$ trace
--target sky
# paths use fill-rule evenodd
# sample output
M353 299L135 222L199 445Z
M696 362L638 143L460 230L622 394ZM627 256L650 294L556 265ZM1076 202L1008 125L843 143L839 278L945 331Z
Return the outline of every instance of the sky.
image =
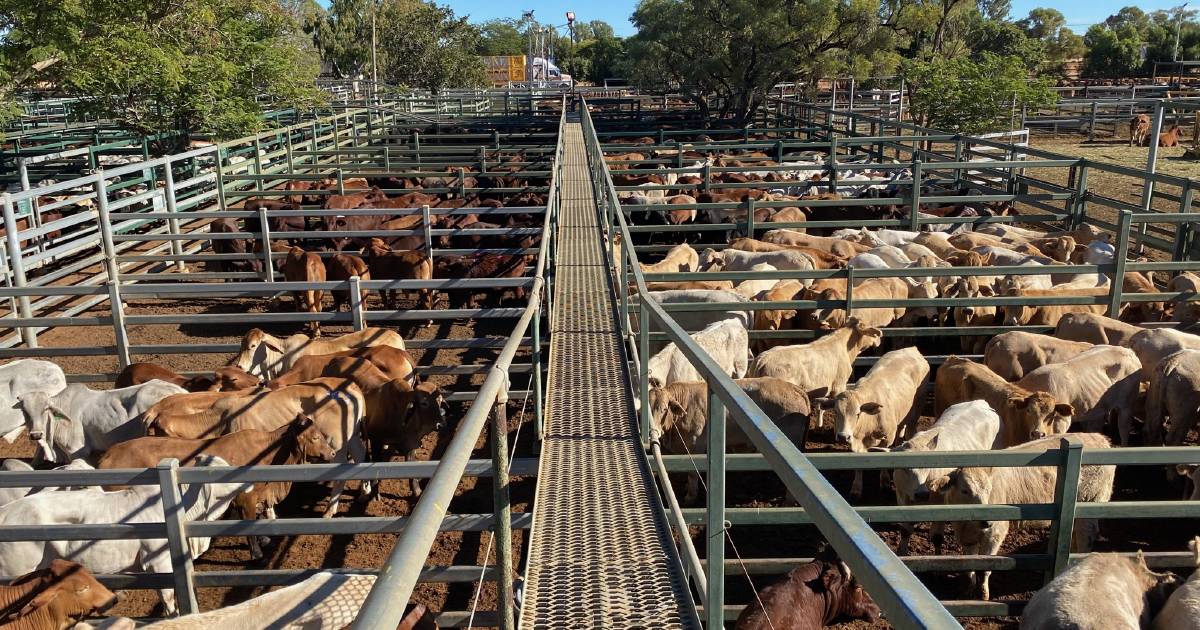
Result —
M633 35L634 30L629 18L638 0L520 0L516 2L489 0L437 0L441 3L449 4L458 15L469 15L474 22L497 18L519 18L524 10L535 10L535 18L544 23L548 22L558 25L566 25L565 11L574 10L579 21L603 20L612 25L619 36ZM1026 15L1031 8L1046 6L1056 8L1064 14L1071 29L1081 34L1091 25L1100 22L1126 5L1135 5L1148 12L1159 9L1167 9L1182 4L1182 0L1013 0L1012 18L1017 19ZM1200 9L1200 0L1192 0L1192 4Z

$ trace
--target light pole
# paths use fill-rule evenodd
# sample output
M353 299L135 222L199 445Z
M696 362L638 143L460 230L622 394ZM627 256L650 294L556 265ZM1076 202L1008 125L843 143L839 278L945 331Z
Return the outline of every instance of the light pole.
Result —
M1185 3L1177 8L1175 38L1174 46L1173 61L1179 61L1179 54L1180 32L1182 20L1188 3Z
M373 96L377 94L378 85L377 62L377 46L376 23L377 4L376 0L372 0L371 5L371 55L372 77L372 85L371 92Z

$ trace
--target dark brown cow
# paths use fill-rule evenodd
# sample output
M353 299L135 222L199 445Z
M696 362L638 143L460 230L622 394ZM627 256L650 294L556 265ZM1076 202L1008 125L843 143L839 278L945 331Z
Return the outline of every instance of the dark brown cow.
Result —
M288 211L301 209L299 205L287 201L263 199L250 199L244 205L242 209L251 212L257 212L261 209L265 210L267 215L267 225L272 234L284 232L307 231L307 222L304 216L271 216L271 211ZM250 232L261 233L263 228L258 216L245 218L246 230ZM301 242L299 238L288 238L289 244L297 245Z
M352 254L338 253L327 261L326 272L328 281L344 281L356 276L363 280L371 280L370 272L365 262L359 257ZM342 304L350 305L350 290L336 289L331 291L334 303L333 308L335 312L339 311ZM361 292L362 303L366 302L368 291L364 288Z
M392 250L380 239L374 237L363 251L373 279L378 280L430 280L433 276L433 266L430 257L422 252L414 250ZM432 289L418 289L420 308L432 311L434 304L434 297ZM396 290L386 290L382 292L385 308L393 310L396 306Z
M261 268L261 264L253 260L214 260L205 262L205 268L212 272L233 272L256 271ZM249 244L249 239L236 238L230 239L223 238L219 239L213 238L211 242L211 248L214 254L248 254L252 248ZM242 232L236 218L218 218L209 223L209 232L215 234L228 234Z
M318 254L307 252L299 247L291 247L283 265L283 274L286 281L291 282L326 282L326 272L324 264ZM294 292L296 310L317 313L321 312L324 292L318 289L309 289ZM319 321L311 321L306 325L314 338L321 335Z
M743 611L736 621L735 630L815 630L826 626L841 618L852 619L863 619L873 622L880 618L880 609L852 575L848 566L838 558L830 547L820 550L814 561L796 568L777 581L759 591L758 596Z
M210 376L197 376L188 378L180 375L168 368L153 363L143 362L131 364L121 371L114 384L115 388L129 387L157 379L177 385L191 392L216 391L214 379Z
M422 382L413 387L404 380L392 380L366 394L366 422L365 431L370 447L372 461L381 462L389 461L389 456L384 452L387 446L396 446L398 452L403 453L408 461L412 461L425 436L431 432L443 430L445 423L445 400L442 392L438 386L429 382ZM414 478L412 484L414 496L420 496L420 487ZM379 484L373 484L372 493L377 496Z

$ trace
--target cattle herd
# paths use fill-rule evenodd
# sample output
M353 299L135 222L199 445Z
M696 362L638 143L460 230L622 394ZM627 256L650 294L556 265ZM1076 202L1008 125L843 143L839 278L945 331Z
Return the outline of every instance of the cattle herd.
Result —
M677 306L670 314L798 446L804 449L810 427L831 426L832 441L854 452L1054 449L1069 435L1090 449L1187 444L1200 408L1200 336L1180 330L1198 321L1195 303L1147 298L1163 290L1195 294L1200 276L1184 271L1158 285L1150 274L1059 273L1057 265L1112 263L1116 254L1112 236L1086 223L1075 229L1056 231L1005 223L923 225L922 230L772 227L772 223L909 217L908 206L830 204L836 199L907 196L883 173L864 170L834 184L806 182L804 155L778 162L752 149L724 155L692 153L687 158L745 169L709 172L706 179L679 174L623 174L623 168L659 169L649 148L606 155L623 204L651 206L625 210L626 218L665 226L648 238L645 230L634 232L635 245L657 244L664 233L676 239L646 251L668 251L657 260L640 265L644 274L693 273L687 280L653 277L639 298ZM1022 628L1147 628L1200 628L1199 577L1181 586L1173 574L1151 573L1142 559L1096 553L1039 591L1021 619ZM760 591L736 622L739 629L816 628L844 616L874 619L880 613L837 557L820 557ZM895 469L881 474L881 483L893 486L897 505L1054 503L1057 468L1013 467ZM652 429L668 454L697 454L706 451L707 385L675 344L651 343L648 367ZM949 526L962 553L996 555L1012 529L1048 529L1049 522L971 521L932 525L929 540L939 555ZM695 279L697 273L845 269L897 269L904 277L714 280ZM1114 493L1115 466L1085 466L1079 481L1079 501L1108 502ZM996 306L904 307L905 299L992 297L1044 298ZM1010 205L967 202L919 211L925 217L1018 214ZM1113 281L1142 298L1124 303L1114 319L1107 304L1047 304L1047 297L1108 297ZM1196 465L1164 468L1162 481L1181 485L1184 498L1200 498ZM730 224L725 246L691 247L706 231L673 230L692 223ZM1088 551L1099 530L1096 520L1080 520L1073 530L1072 550ZM888 328L954 327L940 340L886 335ZM813 207L756 207L752 231L746 231L748 201L820 201ZM971 573L965 596L990 598L989 572ZM835 304L805 309L755 308L755 302L815 301ZM817 339L802 344L753 331L815 331ZM972 335L971 327L1033 326L1053 329L1047 335L1018 330ZM733 453L754 448L732 423L727 448ZM892 300L896 306L842 308L850 292L855 300ZM863 495L862 471L857 471L849 490L851 500ZM908 554L913 527L905 524L897 552ZM875 355L869 370L856 378L855 360ZM931 363L921 349L933 347L952 355ZM685 502L696 498L695 478L689 480ZM708 185L753 183L753 188ZM980 362L953 354L982 355ZM989 266L1008 269L987 275Z

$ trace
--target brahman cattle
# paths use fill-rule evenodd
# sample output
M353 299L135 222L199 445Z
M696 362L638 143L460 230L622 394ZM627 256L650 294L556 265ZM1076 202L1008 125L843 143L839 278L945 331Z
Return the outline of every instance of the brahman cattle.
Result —
M1179 585L1177 578L1169 572L1156 573L1149 570L1140 549L1135 559L1111 553L1095 553L1068 569L1034 594L1023 612L1020 626L1021 630L1058 630L1068 628L1076 630L1139 630L1149 627L1150 622ZM1172 630L1188 627L1184 625L1163 626Z

